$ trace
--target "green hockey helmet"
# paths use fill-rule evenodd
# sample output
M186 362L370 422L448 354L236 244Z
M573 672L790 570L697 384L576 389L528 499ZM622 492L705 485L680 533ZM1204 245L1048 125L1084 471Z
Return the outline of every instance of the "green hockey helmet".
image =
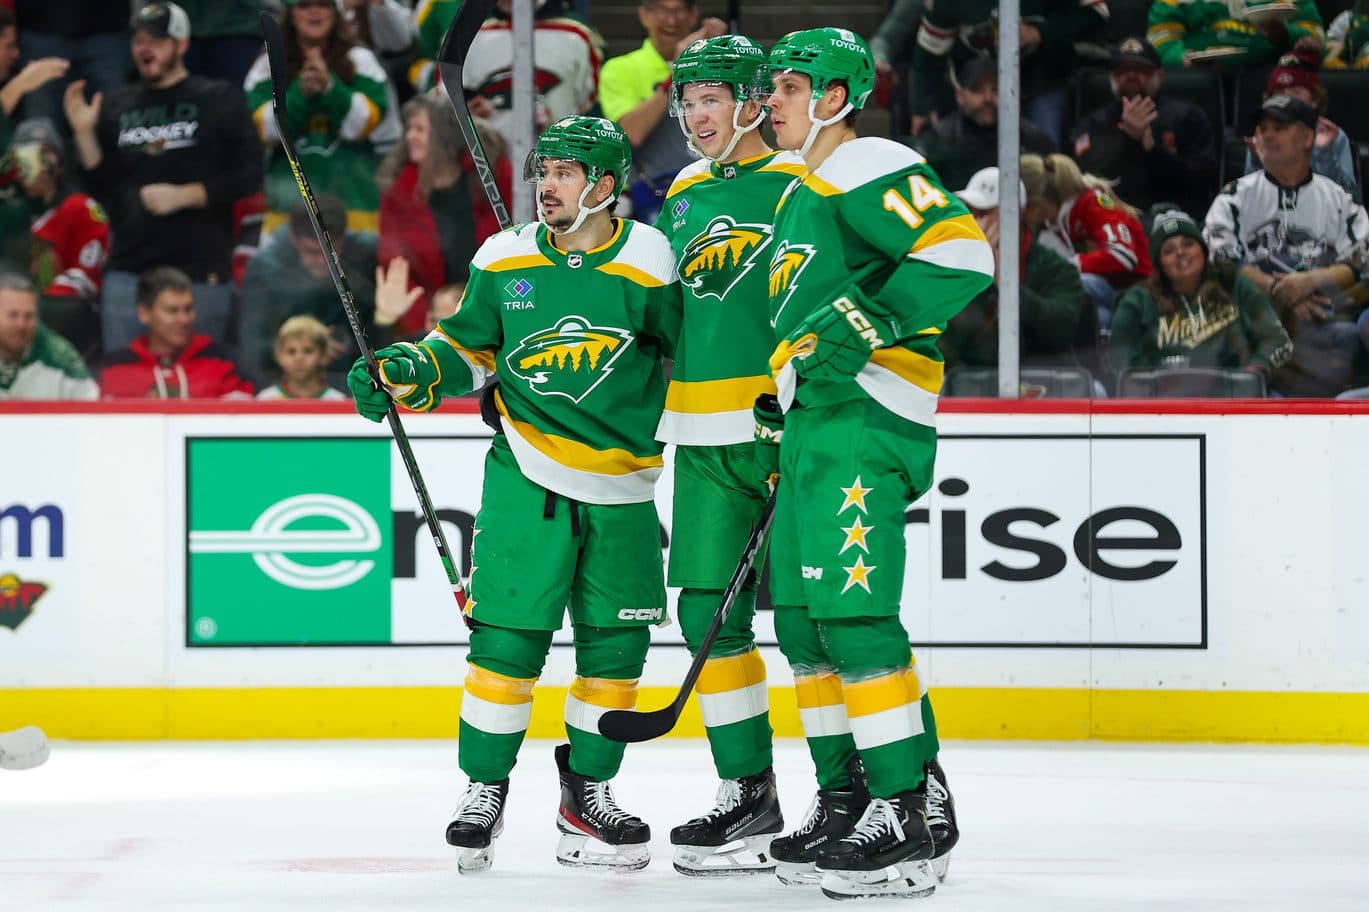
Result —
M613 121L600 117L570 115L555 121L539 136L524 165L524 180L535 183L545 175L544 162L549 159L577 161L586 167L588 182L592 185L606 175L612 175L614 179L612 200L623 192L631 165L632 147L626 135Z
M748 38L738 35L725 35L717 37L696 40L674 62L671 91L671 114L683 114L682 104L684 87L691 83L730 85L734 91L734 98L739 103L755 97L757 73L767 63L767 55L760 45Z
M862 109L874 88L876 78L873 56L865 40L848 29L826 27L788 33L771 49L767 67L762 73L763 81L788 70L811 77L814 99L822 98L828 86L842 80L847 84L849 103L853 109Z

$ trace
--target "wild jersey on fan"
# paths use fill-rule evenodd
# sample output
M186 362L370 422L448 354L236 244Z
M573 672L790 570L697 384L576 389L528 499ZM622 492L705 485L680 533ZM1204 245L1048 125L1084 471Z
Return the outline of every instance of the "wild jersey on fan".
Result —
M767 363L775 341L768 325L766 286L771 252L775 204L789 183L807 171L801 159L791 153L771 152L730 164L701 160L681 170L668 192L657 227L667 236L675 252L684 308L682 331L657 437L665 442L710 446L750 442L754 428L752 407L758 394L775 391Z
M1319 268L1343 262L1362 275L1369 267L1369 214L1338 184L1322 175L1312 174L1308 181L1296 187L1283 187L1259 170L1227 184L1214 200L1203 226L1213 259L1253 265L1268 274L1281 274Z
M678 334L679 306L672 251L658 230L629 220L616 220L612 240L595 250L568 254L556 249L544 224L526 224L506 230L488 239L471 262L471 273L461 305L424 340L441 367L440 392L457 396L479 386L493 373L501 383L495 399L506 436L521 472L530 480L565 497L592 504L649 502L664 461L654 432L666 394L661 357L669 355Z
M812 406L869 396L900 417L931 427L945 366L935 340L951 317L993 280L993 252L960 199L940 188L922 156L900 144L874 137L844 142L813 172L793 183L779 202L767 287L775 336L785 338L801 320L854 286L895 316L900 331L896 339L878 340L869 363L850 381L807 381L797 389L797 401ZM785 406L794 395L795 373L791 362L776 377Z

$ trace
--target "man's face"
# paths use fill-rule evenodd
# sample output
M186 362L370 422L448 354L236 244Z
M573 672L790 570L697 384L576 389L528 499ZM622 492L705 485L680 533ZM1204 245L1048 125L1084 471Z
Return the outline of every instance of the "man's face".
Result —
M180 42L170 37L159 38L142 30L135 32L131 40L132 56L141 79L144 83L153 84L159 83L178 67L184 52Z
M17 39L17 29L13 26L8 26L0 30L0 80L9 75L20 55Z
M188 290L167 289L159 293L150 306L139 305L138 310L139 319L146 325L152 346L179 350L189 344L194 329L195 313L193 293Z
M542 166L543 172L537 184L538 199L544 222L550 227L564 231L573 224L580 211L579 199L588 184L586 168L582 163L563 159L545 159ZM603 195L592 190L585 202L590 207L602 201Z
M1132 99L1138 96L1154 97L1158 91L1163 78L1163 71L1158 68L1139 63L1121 63L1110 71L1111 81L1114 93L1118 99Z
M3 288L0 292L0 358L10 362L18 362L34 341L37 329L36 295L30 293Z
M690 83L683 88L682 99L684 122L695 145L708 157L715 158L724 150L734 134L733 119L736 106L734 89L729 85L705 83Z
M639 21L647 33L653 44L665 44L673 46L697 27L700 15L698 7L679 0L649 0L638 8Z
M796 150L802 147L812 124L809 114L809 106L813 96L811 78L804 73L782 72L773 76L773 88L766 103L771 112L771 123L775 132L777 144L783 149Z
M299 258L301 265L313 278L321 280L330 278L327 259L316 237L311 234L302 234L291 231L289 236Z
M955 94L958 107L966 118L983 127L990 127L996 125L998 116L998 99L996 79L986 76L977 80L967 87L955 89Z
M1314 132L1303 124L1286 122L1274 117L1266 116L1260 120L1256 130L1257 147L1264 167L1285 167L1296 163L1301 160L1310 163L1311 151L1315 136Z

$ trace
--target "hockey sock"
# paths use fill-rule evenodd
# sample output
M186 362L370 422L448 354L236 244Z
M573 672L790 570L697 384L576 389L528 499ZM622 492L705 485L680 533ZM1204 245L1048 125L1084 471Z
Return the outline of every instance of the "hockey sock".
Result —
M850 783L847 767L857 752L847 717L841 682L821 640L817 624L809 616L806 608L795 606L775 606L775 622L778 642L795 676L798 707L805 736L815 767L819 788L826 790L846 788Z
M751 623L756 595L755 590L742 590L702 670L697 687L700 708L716 769L720 778L735 779L756 774L773 764L772 735L768 713L768 693L764 663L754 644ZM684 636L693 655L721 603L722 591L685 588L680 595L677 612Z
M569 690L565 708L566 727L571 747L569 765L574 772L593 779L606 780L616 775L622 762L625 745L605 738L598 733L598 720L609 709L632 709L636 704L638 682L650 641L649 629L645 626L623 627L597 627L575 623L573 630L576 666L576 677Z
M842 680L842 689L851 731L865 769L871 796L885 799L922 783L924 763L935 754L935 729L928 730L923 718L932 712L915 669L908 638L897 616L820 620L821 636Z
M508 778L529 724L532 708L532 690L541 671L551 644L552 632L503 628L481 623L471 633L468 672L462 698L458 750L459 766L473 781L491 783Z

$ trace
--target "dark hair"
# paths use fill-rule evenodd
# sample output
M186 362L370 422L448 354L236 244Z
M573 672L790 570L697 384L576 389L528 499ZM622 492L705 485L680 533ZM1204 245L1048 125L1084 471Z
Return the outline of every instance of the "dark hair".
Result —
M0 269L0 291L12 291L36 296L37 292L32 280L24 274L6 269ZM0 7L0 12L5 11ZM1 28L4 23L0 23Z
M321 218L330 233L337 231L340 237L346 234L348 210L345 204L338 197L328 194L319 194L316 199ZM302 198L291 211L288 222L290 233L308 238L315 238L307 204Z
M158 266L147 270L140 274L137 280L136 297L138 306L150 309L161 294L166 291L193 292L193 285L188 275L178 268L169 266Z
M0 6L0 30L9 27L17 27L16 19L13 12L4 6Z
M353 33L340 11L334 7L334 23L323 50L323 57L329 71L346 83L351 83L356 78L356 70L348 55L349 51L358 45ZM287 6L283 12L281 25L285 48L287 79L293 81L299 74L303 61L303 50L298 33L293 23L292 6Z
M1204 253L1205 263L1203 273L1193 299L1200 309L1231 302L1225 286L1234 283L1237 268L1232 264L1214 261ZM1157 310L1161 315L1168 315L1178 311L1180 295L1173 286L1157 258L1152 272L1144 283L1155 302Z

